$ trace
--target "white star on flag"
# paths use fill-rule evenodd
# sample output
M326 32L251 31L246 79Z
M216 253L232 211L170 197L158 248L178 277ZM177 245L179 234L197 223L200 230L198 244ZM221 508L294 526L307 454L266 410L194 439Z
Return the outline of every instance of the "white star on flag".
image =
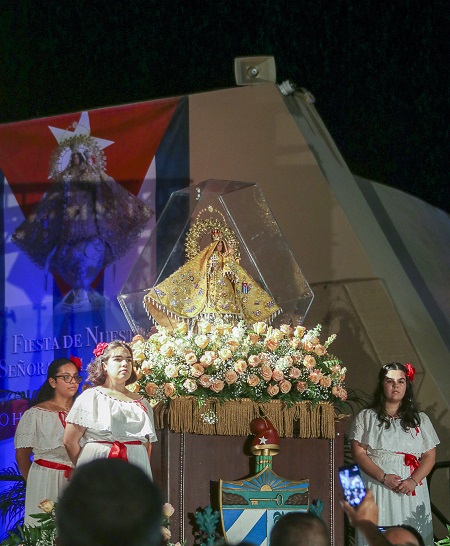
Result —
M260 444L262 444L266 445L267 444L267 440L263 435L259 440Z

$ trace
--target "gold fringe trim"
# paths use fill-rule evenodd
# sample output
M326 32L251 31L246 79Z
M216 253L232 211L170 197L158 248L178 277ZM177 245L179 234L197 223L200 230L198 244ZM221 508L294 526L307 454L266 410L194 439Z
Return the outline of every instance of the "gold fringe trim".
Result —
M166 426L172 431L178 433L185 432L203 435L246 436L250 435L250 424L253 419L264 415L272 422L280 437L319 438L333 439L335 435L335 412L333 404L326 402L319 402L314 405L308 401L299 402L289 406L284 401L274 400L264 403L254 402L248 399L242 399L230 401L222 401L212 398L204 401L201 406L195 397L181 397L170 400L167 406L162 403L157 404L154 408L155 427L160 430Z

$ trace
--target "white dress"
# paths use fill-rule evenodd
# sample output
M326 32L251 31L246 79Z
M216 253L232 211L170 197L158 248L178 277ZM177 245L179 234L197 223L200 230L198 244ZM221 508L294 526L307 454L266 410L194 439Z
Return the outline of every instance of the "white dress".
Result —
M384 423L380 427L376 412L372 409L366 409L359 413L352 424L349 436L350 440L355 440L363 445L367 446L367 454L384 473L391 474L396 474L403 478L410 476L412 472L409 466L405 464L405 453L413 455L419 460L423 453L432 449L440 442L429 419L425 413L419 413L420 419L420 425L405 432L402 428L399 419L391 419L391 426L386 430ZM429 495L426 479L415 489L416 495L407 495L395 493L363 472L362 473L367 487L373 491L376 502L379 508L379 526L387 526L405 524L410 525L418 530L424 539L426 546L434 546L431 510ZM357 546L367 545L362 536L357 532Z
M95 459L113 457L123 458L143 469L152 478L148 453L144 443L157 441L152 408L144 398L136 400L123 401L109 396L96 388L91 388L84 391L75 401L67 417L67 422L79 425L86 428L82 441L82 449L76 465L80 465Z
M66 413L51 411L38 407L32 407L24 413L19 422L16 431L14 441L15 448L32 448L33 460L28 476L26 488L25 511L24 524L36 526L38 521L29 515L43 512L37 506L43 499L50 499L55 503L68 482L68 467L74 468L63 445L64 427ZM60 469L46 467L63 465ZM40 461L47 466L43 466L34 461Z

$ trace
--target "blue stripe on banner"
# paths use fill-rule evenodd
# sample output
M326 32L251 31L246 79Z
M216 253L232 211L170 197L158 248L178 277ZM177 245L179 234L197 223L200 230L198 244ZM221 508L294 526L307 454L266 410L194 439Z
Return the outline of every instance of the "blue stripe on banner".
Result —
M181 97L173 117L162 139L155 156L156 178L155 212L157 222L172 193L190 186L190 162L189 129L189 102L188 97ZM164 250L173 248L180 233L175 229L170 232L157 233L157 253L158 269L167 258ZM166 213L178 216L179 210L171 210ZM173 218L173 226L178 225L177 218Z
M223 516L224 526L226 530L230 529L237 520L242 513L244 511L241 509L224 509L222 513L223 513Z
M403 242L374 188L371 184L363 183L356 180L361 191L365 197L368 204L378 221L383 232L400 261L406 274L416 290L423 304L427 310L448 349L450 350L450 324L448 319L429 289L422 275L413 260L407 248Z

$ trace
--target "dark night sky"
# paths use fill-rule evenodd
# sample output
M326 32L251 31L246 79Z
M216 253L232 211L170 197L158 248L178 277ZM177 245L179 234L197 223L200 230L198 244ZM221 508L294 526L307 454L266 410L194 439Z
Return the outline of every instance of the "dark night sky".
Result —
M314 93L318 110L353 173L402 189L450 212L447 186L449 174L449 58L450 0L302 0L214 1L94 0L48 1L44 3L33 0L2 0L0 8L0 123L235 86L232 62L235 56L271 55L276 58L278 82L289 79Z

